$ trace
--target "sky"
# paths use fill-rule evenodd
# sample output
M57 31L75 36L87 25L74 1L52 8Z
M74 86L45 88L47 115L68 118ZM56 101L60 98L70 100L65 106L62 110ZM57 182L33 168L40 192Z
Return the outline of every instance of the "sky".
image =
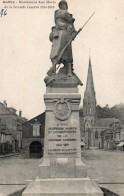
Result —
M46 91L46 87L44 81L47 72L51 66L50 55L51 47L51 43L49 40L49 34L51 31L51 27L54 26L54 12L58 7L59 0L56 0L55 7L54 9L19 9L15 8L7 9L7 15L0 18L0 102L7 101L8 107L14 107L18 112L21 108L23 116L30 119L44 112L45 106L43 97ZM82 105L88 70L89 54L89 48L92 66L95 90L96 94L97 104L104 106L107 104L111 107L116 104L124 103L124 89L123 85L124 69L124 0L68 0L69 13L72 13L75 19L75 27L77 31L83 25L95 10L95 14L83 30L78 36L73 43L74 71L83 83L83 87L79 87L79 91L81 95L81 107ZM2 0L0 2L0 10L5 7ZM16 1L18 5L18 0Z

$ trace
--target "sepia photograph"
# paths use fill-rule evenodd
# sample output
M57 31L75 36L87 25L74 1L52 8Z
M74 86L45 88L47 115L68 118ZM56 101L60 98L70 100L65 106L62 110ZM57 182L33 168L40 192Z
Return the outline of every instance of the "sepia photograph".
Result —
M9 0L1 0L0 3L0 196L124 196L124 89L123 85L124 67L124 0Z

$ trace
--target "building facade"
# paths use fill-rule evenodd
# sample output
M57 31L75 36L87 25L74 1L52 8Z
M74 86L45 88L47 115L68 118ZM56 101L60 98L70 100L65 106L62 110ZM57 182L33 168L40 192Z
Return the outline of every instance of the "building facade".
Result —
M41 158L43 156L44 140L45 121L45 113L41 113L43 114L39 115L32 119L26 122L22 125L22 149L23 157L28 158Z
M22 122L23 124L26 120L26 118L22 117L21 112L20 110L19 115L16 114L16 109L15 109L12 107L7 107L7 104L5 100L2 104L0 101L0 119L2 126L5 126L0 130L1 134L1 139L0 143L1 147L2 145L1 150L2 148L1 153L3 152L4 153L8 151L2 146L6 146L7 149L7 145L6 143L11 146L10 149L12 150L8 150L9 154L11 152L21 151L22 135Z
M12 134L8 132L10 131L6 128L5 123L4 125L0 119L0 155L4 155L5 154L13 152L12 151Z

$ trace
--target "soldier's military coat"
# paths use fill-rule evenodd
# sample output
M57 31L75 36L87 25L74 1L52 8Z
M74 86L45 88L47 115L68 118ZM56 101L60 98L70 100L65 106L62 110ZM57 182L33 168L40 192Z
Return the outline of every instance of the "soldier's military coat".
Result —
M52 28L52 32L50 34L50 41L52 41L53 42L50 57L52 62L54 62L60 53L61 51L67 44L71 39L72 37L76 32L73 24L75 20L71 14L68 11L60 9L55 11L55 22L56 26ZM71 63L73 62L72 49L72 45L70 44L64 53L59 63Z

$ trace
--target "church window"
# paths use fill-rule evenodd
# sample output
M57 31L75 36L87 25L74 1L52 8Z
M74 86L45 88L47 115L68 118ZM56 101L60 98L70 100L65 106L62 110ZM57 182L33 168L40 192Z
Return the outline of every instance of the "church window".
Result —
M104 131L101 131L100 136L103 137L104 137L104 133L105 135Z
M98 132L96 130L95 134L95 138L98 139Z
M90 115L92 112L92 110L90 106Z

